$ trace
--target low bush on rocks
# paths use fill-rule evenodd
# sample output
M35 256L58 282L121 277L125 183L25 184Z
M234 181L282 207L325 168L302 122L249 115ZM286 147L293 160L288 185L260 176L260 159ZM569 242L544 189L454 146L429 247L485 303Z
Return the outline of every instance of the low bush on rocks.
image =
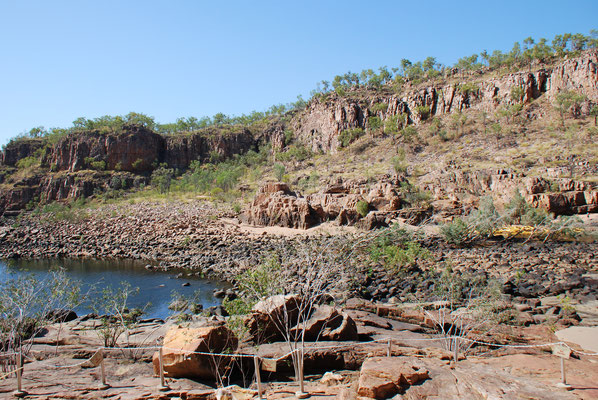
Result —
M445 337L444 345L446 349L455 352L467 352L476 343L472 340L482 340L500 324L510 322L514 317L513 309L502 298L501 284L496 280L487 277L483 274L460 273L452 269L450 263L447 263L444 269L436 274L434 281L434 294L435 302L429 304L429 298L420 299L424 311L440 333Z
M364 200L361 200L357 202L356 206L356 210L357 212L362 218L366 216L369 212L369 208L370 206L368 202Z
M485 197L481 199L478 209L473 211L465 217L459 217L448 223L441 226L440 231L444 239L447 243L459 246L468 245L481 240L487 239L493 236L502 236L506 239L520 238L545 240L575 239L584 233L580 219L575 216L560 216L555 219L543 209L535 208L525 201L522 195L517 190L505 207L502 213L497 210L491 197Z
M374 239L372 244L369 248L369 255L372 262L381 264L385 269L397 272L404 267L411 265L420 260L426 259L430 257L429 251L421 246L416 240L416 235L406 230L395 225L380 234Z

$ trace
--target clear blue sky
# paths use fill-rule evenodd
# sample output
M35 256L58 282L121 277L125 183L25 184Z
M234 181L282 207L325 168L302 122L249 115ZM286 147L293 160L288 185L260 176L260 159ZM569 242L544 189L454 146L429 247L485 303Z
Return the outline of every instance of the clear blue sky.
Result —
M135 111L154 116L159 123L172 122L180 116L210 116L218 112L238 114L267 109L270 105L294 101L299 93L306 97L317 82L351 70L355 72L384 65L397 66L403 57L415 61L434 55L443 64L453 64L457 58L487 49L509 50L514 42L529 36L551 38L556 34L571 32L589 33L590 29L598 29L598 0L556 1L386 1L198 1L105 0L91 1L16 1L0 0L0 145L21 132L36 126L65 127L78 117L94 118L105 114L116 115Z

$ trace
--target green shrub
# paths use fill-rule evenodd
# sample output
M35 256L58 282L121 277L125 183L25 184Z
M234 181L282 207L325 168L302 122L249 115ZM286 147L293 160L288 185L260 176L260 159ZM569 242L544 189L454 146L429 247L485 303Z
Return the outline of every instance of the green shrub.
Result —
M374 239L372 244L369 248L369 252L370 260L375 263L379 263L385 268L389 270L397 271L406 266L416 263L417 261L426 259L430 257L429 251L421 246L416 240L416 235L394 224L393 226L385 230L378 236Z
M394 115L388 117L384 125L384 133L389 136L393 136L393 137L398 134L399 119L399 115Z
M465 217L457 218L450 223L441 226L441 233L447 243L461 245L470 243L496 235L512 238L521 235L545 240L552 239L572 239L584 234L583 226L579 218L563 216L553 220L545 210L533 207L527 203L517 190L506 206L502 214L497 211L490 195L481 199L478 208ZM510 229L512 225L520 225L532 228L522 229Z
M242 298L238 298L233 300L229 300L228 297L223 300L222 305L228 314L233 316L236 315L244 315L249 314L254 304L246 299Z
M293 144L287 147L287 151L283 152L277 154L277 159L281 161L289 161L294 160L299 161L303 161L312 157L313 157L313 152L305 147L303 144Z
M392 159L393 170L394 170L396 174L405 174L407 171L407 165L404 158L402 158L399 156L394 156Z
M466 96L470 94L479 90L479 88L476 84L468 82L468 83L463 84L459 85L458 90L458 92Z
M398 154L392 158L392 162L393 168L396 174L405 174L407 171L406 155L405 151L402 147L400 150L399 148Z
M174 170L172 169L166 168L166 164L162 164L161 166L153 171L151 177L151 183L159 192L163 194L169 192L174 174Z
M516 102L522 102L525 94L525 89L521 86L517 86L512 88L510 92L510 99Z
M430 107L426 105L419 105L421 106L417 106L415 109L416 114L420 117L421 120L426 120L430 115Z
M279 181L282 181L285 174L285 170L286 170L284 165L279 163L275 163L273 167L273 170L275 178Z
M417 129L411 125L409 125L404 128L400 132L406 142L410 142L417 138L418 134Z
M210 163L204 164L197 160L192 161L187 172L183 175L179 184L180 190L192 191L204 193L211 193L215 187L221 189L218 194L232 190L237 185L240 178L245 175L251 176L257 172L256 177L261 177L259 165L265 165L268 159L269 147L263 146L258 153L252 150L242 155L236 155L232 159L214 164Z
M381 102L377 103L375 103L371 108L372 111L375 112L386 112L388 108L388 104Z
M356 203L356 210L357 212L362 218L366 216L369 212L369 207L370 207L368 202L364 200L361 200Z
M353 142L363 135L365 131L361 128L354 128L350 129L344 130L339 134L338 140L341 148L347 147Z
M457 217L450 222L445 224L441 225L440 230L442 236L447 243L452 244L459 246L463 245L469 242L473 233L471 228L463 218Z
M379 131L382 126L382 121L379 117L375 116L372 116L368 118L368 127L370 132L375 132Z
M401 182L400 191L406 202L413 206L418 207L425 207L429 204L427 204L432 197L430 193L425 191L420 190L419 188L407 181L405 182Z
M544 209L532 207L523 197L517 189L505 207L503 220L505 225L510 225L517 224L515 225L535 226L542 225L549 221L550 217L548 213Z
M143 169L144 161L141 159L137 159L131 165L133 170L138 171L142 170ZM116 165L118 166L120 163ZM122 169L122 164L121 167Z
M287 129L287 130L284 131L284 146L288 146L289 145L293 142L294 138L294 134L292 130Z
M16 166L19 169L26 169L34 166L38 166L40 164L40 160L38 158L31 156L27 157L24 157L17 161Z
M106 169L106 162L102 160L100 161L92 161L90 164L91 169L101 171Z
M283 290L277 284L282 280L282 267L278 259L274 256L270 256L255 268L250 268L239 274L235 280L245 301L252 307L257 301L264 297L274 294L279 294ZM279 293L272 293L274 286L274 291Z

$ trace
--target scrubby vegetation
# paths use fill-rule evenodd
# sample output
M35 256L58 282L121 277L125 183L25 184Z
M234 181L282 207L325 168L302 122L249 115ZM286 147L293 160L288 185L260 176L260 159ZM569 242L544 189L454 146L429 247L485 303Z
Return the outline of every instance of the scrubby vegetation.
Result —
M369 255L372 262L381 264L386 269L393 272L400 273L402 269L415 263L416 261L426 259L430 257L429 251L421 246L418 242L418 235L396 225L386 230L374 238L373 242L369 248Z
M452 222L445 224L441 227L441 233L447 243L462 246L495 236L502 236L507 239L517 237L545 240L553 238L574 238L580 236L583 232L580 219L575 216L560 216L555 219L544 210L540 208L535 208L525 201L522 195L517 190L500 213L496 208L493 200L490 196L482 198L478 207L465 217L457 217Z
M507 52L495 50L490 53L485 50L479 54L475 54L461 58L452 66L445 66L438 62L435 57L429 57L422 61L413 62L407 59L401 59L400 66L390 68L386 66L380 67L377 72L371 69L364 70L359 73L349 72L345 74L335 76L332 82L326 81L321 81L311 95L319 98L334 90L338 95L344 95L350 88L363 87L370 89L380 88L384 85L390 85L398 91L406 81L418 83L442 76L452 69L464 71L479 71L485 69L495 70L502 68L509 70L525 67L536 61L545 62L550 62L568 55L574 55L584 50L598 48L598 30L592 30L589 36L580 33L556 35L550 44L544 37L537 40L530 37L523 40L523 47L519 42L515 42L511 50ZM477 90L474 84L461 86L462 93Z

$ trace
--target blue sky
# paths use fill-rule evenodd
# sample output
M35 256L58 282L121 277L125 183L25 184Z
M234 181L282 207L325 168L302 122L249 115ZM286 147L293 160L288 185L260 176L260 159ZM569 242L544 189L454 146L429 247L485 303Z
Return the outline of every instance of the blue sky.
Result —
M183 116L210 116L218 112L237 114L266 109L273 104L292 102L299 93L306 98L319 80L330 80L337 74L382 66L397 66L403 57L416 61L432 55L445 64L452 64L460 57L485 50L509 50L514 42L530 36L551 38L556 34L567 32L589 33L590 29L598 29L598 0L561 1L429 1L424 2L380 1L209 1L83 1L0 1L0 144L33 126L65 127L78 117L94 118L106 114L114 115L137 111L153 116L162 124Z

